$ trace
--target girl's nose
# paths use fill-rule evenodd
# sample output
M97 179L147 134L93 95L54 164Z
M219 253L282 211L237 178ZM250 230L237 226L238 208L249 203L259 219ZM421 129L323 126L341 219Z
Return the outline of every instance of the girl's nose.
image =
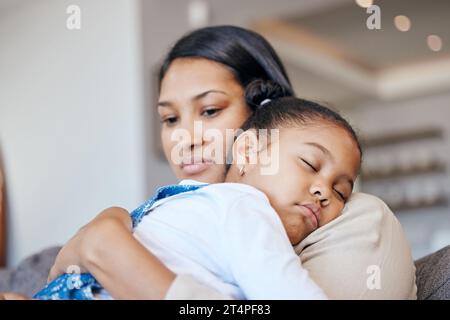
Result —
M319 201L321 206L327 206L329 203L330 193L326 187L317 184L311 187L311 194Z

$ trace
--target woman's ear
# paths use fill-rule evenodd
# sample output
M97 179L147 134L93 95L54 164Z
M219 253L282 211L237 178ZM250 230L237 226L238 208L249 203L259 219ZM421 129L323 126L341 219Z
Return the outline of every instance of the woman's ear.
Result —
M260 149L258 138L255 130L251 129L240 134L237 138L233 145L233 153L234 163L238 166L242 166L256 164L258 163L258 156Z

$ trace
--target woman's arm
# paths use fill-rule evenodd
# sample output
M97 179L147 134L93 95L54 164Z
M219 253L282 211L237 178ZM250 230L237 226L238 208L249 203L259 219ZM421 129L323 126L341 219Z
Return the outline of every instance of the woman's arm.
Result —
M134 238L130 232L120 224L111 223L111 225L105 225L104 228L108 228L105 239L110 239L109 245L105 245L102 238L98 237L96 238L98 242L86 250L85 266L112 296L117 299L163 299L176 276L168 269L152 254Z
M70 265L79 265L82 272L86 270L92 274L115 299L163 299L175 278L174 274L168 269L151 253L132 236L131 229L131 220L127 211L120 208L114 207L105 210L90 223L84 227L66 244L58 255L50 273L49 280L53 279L65 272Z
M218 300L231 298L200 283L190 276L177 276L168 269L149 251L138 242L132 235L132 226L129 214L125 209L113 207L103 211L91 222L80 230L63 248L58 255L49 276L49 281L66 272L67 268L72 265L77 265L81 267L81 271L89 271L115 299L184 299L188 300L199 299L204 300L213 299Z

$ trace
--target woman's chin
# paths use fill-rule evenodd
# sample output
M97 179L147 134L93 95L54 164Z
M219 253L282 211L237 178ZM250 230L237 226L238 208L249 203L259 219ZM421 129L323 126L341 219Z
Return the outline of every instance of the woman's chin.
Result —
M223 165L211 164L207 166L195 167L179 168L177 176L180 180L186 179L195 180L200 182L209 183L219 183L224 182L225 178L225 169Z

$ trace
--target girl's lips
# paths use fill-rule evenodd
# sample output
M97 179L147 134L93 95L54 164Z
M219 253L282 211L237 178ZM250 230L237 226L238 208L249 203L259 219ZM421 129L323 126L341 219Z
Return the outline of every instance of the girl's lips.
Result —
M318 228L318 221L317 217L311 209L306 206L302 205L298 205L301 209L301 213L310 220L314 230Z
M186 174L189 175L193 175L198 174L206 170L210 167L212 163L210 162L196 162L198 163L182 164L181 167L182 171Z

